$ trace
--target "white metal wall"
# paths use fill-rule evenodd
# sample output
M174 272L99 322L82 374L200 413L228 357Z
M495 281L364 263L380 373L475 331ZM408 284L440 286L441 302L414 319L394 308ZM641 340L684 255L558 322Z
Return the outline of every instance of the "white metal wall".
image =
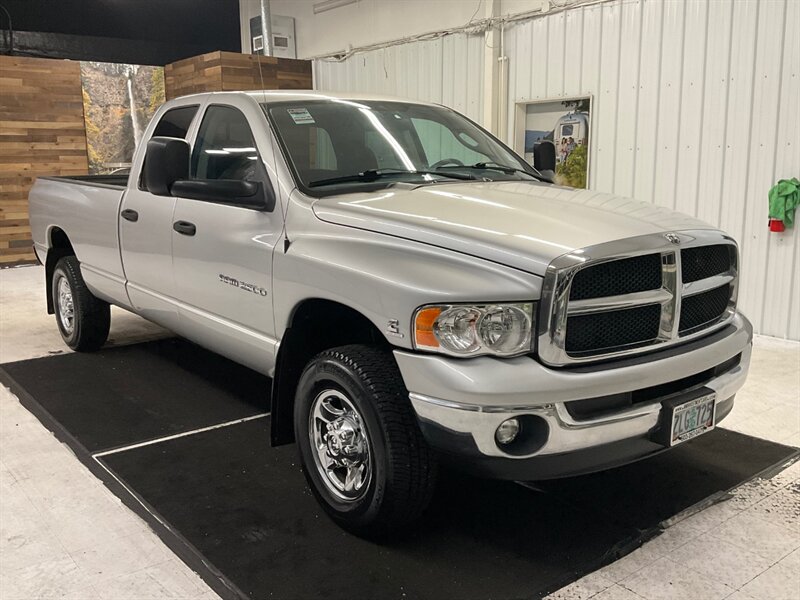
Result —
M483 96L484 36L457 34L436 39L394 46L357 54L342 62L323 60L314 60L314 89L329 91L353 91L386 94L439 103L449 106L477 121L482 120Z
M726 230L741 244L740 305L760 333L800 340L800 226L781 235L767 232L767 191L780 178L800 177L800 28L800 0L616 0L560 12L505 26L504 51L509 60L507 140L514 140L515 103L591 94L593 104L589 187L593 189L632 196L692 214ZM481 122L484 96L493 91L483 89L484 37L460 34L358 54L341 63L315 60L316 89L366 91L418 98L446 104Z
M800 41L800 2L793 0L686 0L620 0L574 9L509 26L505 32L505 52L509 59L509 114L513 118L515 102L592 94L593 104L589 188L629 195L697 216L729 232L740 243L741 269L740 305L760 333L800 340L800 226L781 235L767 232L767 191L780 178L800 177ZM513 139L514 123L510 122L508 139Z

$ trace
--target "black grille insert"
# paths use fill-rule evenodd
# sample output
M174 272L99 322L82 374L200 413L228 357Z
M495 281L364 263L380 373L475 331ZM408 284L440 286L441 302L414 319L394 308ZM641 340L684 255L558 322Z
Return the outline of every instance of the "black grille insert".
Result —
M681 307L679 331L683 333L702 326L711 324L722 316L728 305L731 294L731 288L729 284L704 292L683 298Z
M688 248L681 251L682 283L689 283L728 272L731 268L733 260L733 246L725 244Z
M568 317L565 346L567 354L598 353L614 348L648 343L658 337L661 309L660 304L651 304L634 308L591 314Z
M579 300L611 296L658 289L662 286L661 254L650 254L641 256L609 261L586 267L578 271L573 280L570 290L570 300Z

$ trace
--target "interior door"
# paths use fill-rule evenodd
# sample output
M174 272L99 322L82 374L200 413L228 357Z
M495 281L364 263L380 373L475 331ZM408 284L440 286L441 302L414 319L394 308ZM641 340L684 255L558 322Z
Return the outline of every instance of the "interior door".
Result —
M222 201L177 198L173 220L173 267L183 335L217 352L264 373L272 368L276 346L272 306L272 253L282 234L283 223L280 209L269 211L238 207ZM200 123L192 153L192 177L198 179L241 179L260 182L265 189L270 183L264 163L273 159L265 117L257 107L250 107L245 100L240 106L211 104L207 107ZM256 129L261 139L252 133Z
M174 330L179 326L179 314L173 299L175 292L172 264L173 215L176 202L175 198L152 195L147 190L142 177L134 185L130 185L122 203L119 224L121 245L127 293L132 307L140 314L148 319ZM150 134L145 139L155 136L163 136L187 138L199 105L195 103L170 109L162 115ZM134 165L134 173L142 172L143 160L141 165Z

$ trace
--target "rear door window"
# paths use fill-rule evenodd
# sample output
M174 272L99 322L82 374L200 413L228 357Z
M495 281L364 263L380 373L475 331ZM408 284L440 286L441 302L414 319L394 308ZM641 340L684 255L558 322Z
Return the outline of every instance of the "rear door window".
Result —
M198 105L192 105L171 109L164 114L157 125L152 136L181 138L186 139L190 125L198 109Z
M199 108L198 104L173 108L164 113L155 128L152 137L169 137L186 139L190 126ZM145 191L146 187L144 163L143 163L139 181L139 189Z

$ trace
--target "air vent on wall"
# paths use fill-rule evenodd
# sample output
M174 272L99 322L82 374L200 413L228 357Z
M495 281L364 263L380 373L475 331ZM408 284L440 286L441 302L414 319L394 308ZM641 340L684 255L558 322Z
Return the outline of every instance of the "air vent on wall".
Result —
M276 15L271 15L272 41L272 54L277 57L286 58L296 58L295 29L295 23L294 18ZM264 42L261 25L261 16L250 18L250 29L251 53L262 53Z

